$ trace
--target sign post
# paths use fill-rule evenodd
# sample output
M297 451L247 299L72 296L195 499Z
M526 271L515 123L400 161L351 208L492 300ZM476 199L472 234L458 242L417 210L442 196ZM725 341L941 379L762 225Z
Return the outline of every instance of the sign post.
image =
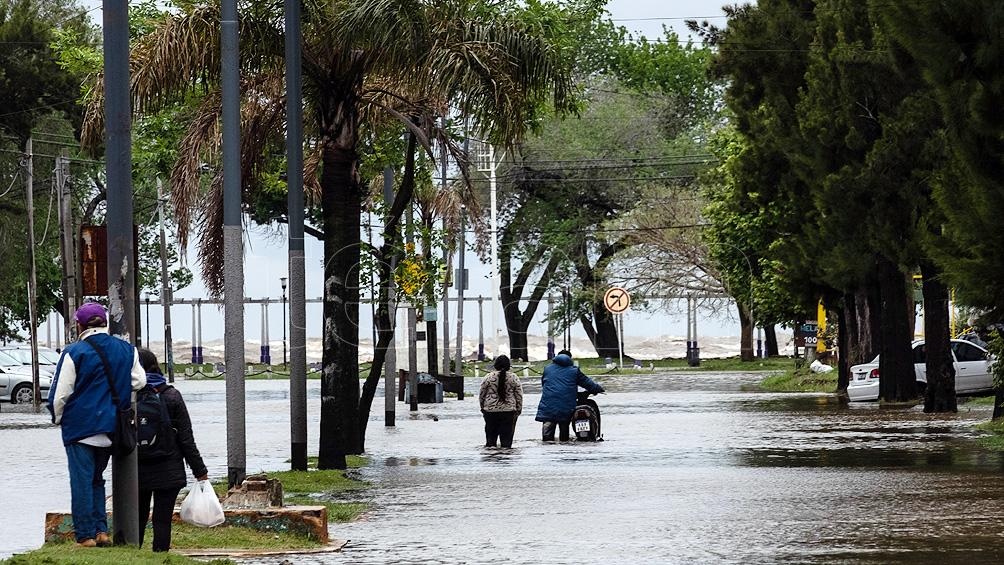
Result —
M605 306L608 311L616 317L614 318L618 336L619 366L623 370L623 313L630 307L630 296L627 290L620 287L610 287L604 294L603 301Z

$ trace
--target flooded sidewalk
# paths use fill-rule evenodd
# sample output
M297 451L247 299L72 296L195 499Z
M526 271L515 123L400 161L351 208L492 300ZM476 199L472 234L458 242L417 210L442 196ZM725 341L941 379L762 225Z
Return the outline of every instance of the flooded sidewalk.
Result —
M827 395L752 393L761 375L673 374L598 378L609 392L596 398L603 412L604 443L541 443L539 423L532 421L540 388L535 379L524 380L527 401L512 450L484 449L483 424L475 396L424 406L414 415L398 402L398 427L385 429L380 412L371 421L366 445L372 464L360 473L375 486L363 493L372 509L360 522L331 525L332 536L351 540L341 554L296 557L296 563L954 563L1000 563L1004 533L1004 457L975 447L973 424L990 419L989 407L961 407L959 414L930 416L918 409L880 410L875 404L841 405ZM41 521L30 514L69 507L64 456L56 429L43 425L48 416L0 413L0 434L9 452L0 466L13 481L0 497L0 523L7 526L0 556L41 544ZM248 381L248 471L286 468L289 448L287 381ZM224 383L180 381L211 476L226 475ZM318 381L309 381L310 447L317 450ZM245 563L280 563L273 558Z

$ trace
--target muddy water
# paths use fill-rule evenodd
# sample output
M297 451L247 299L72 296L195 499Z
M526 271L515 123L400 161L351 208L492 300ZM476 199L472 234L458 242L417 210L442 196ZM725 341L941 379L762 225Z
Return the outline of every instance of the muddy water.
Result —
M989 419L989 408L963 408L958 415L927 416L918 409L882 411L872 404L843 407L825 395L780 395L748 391L759 375L668 375L600 378L609 393L600 397L606 441L595 444L541 444L532 416L540 389L526 381L526 414L520 419L513 450L485 449L476 398L422 406L419 414L408 415L406 405L398 404L398 427L385 429L378 413L371 422L367 445L373 464L359 473L375 486L363 495L373 508L361 522L331 525L332 536L352 540L341 554L294 558L301 563L1004 563L1004 458L975 448L973 424ZM7 452L0 465L6 484L0 492L0 556L40 545L43 511L68 507L65 461L56 430L45 425L43 416L0 412L0 435ZM285 468L288 455L288 408L285 381L248 381L248 470ZM196 425L196 437L214 477L226 474L224 387L222 382L179 382ZM316 450L317 381L309 382L310 444Z

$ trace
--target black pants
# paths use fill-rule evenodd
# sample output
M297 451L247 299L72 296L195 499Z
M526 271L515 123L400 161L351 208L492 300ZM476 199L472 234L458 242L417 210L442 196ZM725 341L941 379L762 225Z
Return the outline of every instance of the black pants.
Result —
M570 438L569 431L570 421L560 421L556 422L552 421L543 422L542 429L542 437L543 441L554 441L555 429L556 425L559 429L559 441L568 441Z
M153 512L152 516L153 532L152 548L154 552L167 552L170 548L172 520L176 501L181 488L171 488L154 491L139 489L139 519L140 523L139 536L140 547L142 545L147 523L150 513L151 495L153 500Z
M485 422L486 447L495 447L498 439L501 443L501 447L508 448L512 446L516 416L514 411L506 412L484 412L483 415Z

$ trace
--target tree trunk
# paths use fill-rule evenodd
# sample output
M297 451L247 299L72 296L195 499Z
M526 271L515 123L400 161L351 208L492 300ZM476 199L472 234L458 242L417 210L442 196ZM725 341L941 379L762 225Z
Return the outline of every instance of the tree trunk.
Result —
M957 412L957 399L955 389L955 377L953 359L950 346L949 291L947 287L940 279L941 272L931 261L925 261L920 264L923 277L924 326L926 357L926 376L927 382L924 408L924 412Z
M879 325L880 317L878 308L879 302L879 290L876 282L866 282L850 293L845 294L844 299L848 330L846 348L840 350L841 358L846 359L848 367L858 364L870 362L879 351Z
M528 342L526 329L514 326L508 326L508 332L510 347L510 359L517 360L528 361ZM517 322L517 326L522 325Z
M881 338L879 399L890 402L903 402L912 400L917 397L915 372L911 344L913 331L910 325L911 316L908 310L906 275L901 272L896 264L884 257L878 259L878 278L881 301Z
M998 386L996 387L994 407L991 420L996 421L1004 417L1004 387Z
M323 323L319 458L318 469L343 469L347 467L346 455L362 453L362 445L359 432L358 318L359 293L358 268L360 257L360 219L362 208L362 196L356 172L357 157L354 150L355 122L352 118L343 126L339 136L325 145L322 156L323 167L321 176L323 221L326 238L324 242Z
M753 321L747 307L741 303L737 302L736 304L739 316L741 329L740 346L740 357L743 362L752 362L754 359L753 333L754 335Z
M592 307L595 332L593 338L592 343L597 354L601 359L608 357L615 359L619 357L620 351L619 345L620 345L617 329L613 316L608 312L601 298L600 300L593 302Z
M850 366L846 353L849 349L850 337L854 332L853 314L854 310L854 294L845 292L842 306L836 309L838 320L837 342L838 354L837 365L838 371L837 394L844 398L850 379Z
M771 324L764 328L764 332L766 345L766 353L767 357L779 357L779 348L775 325Z

